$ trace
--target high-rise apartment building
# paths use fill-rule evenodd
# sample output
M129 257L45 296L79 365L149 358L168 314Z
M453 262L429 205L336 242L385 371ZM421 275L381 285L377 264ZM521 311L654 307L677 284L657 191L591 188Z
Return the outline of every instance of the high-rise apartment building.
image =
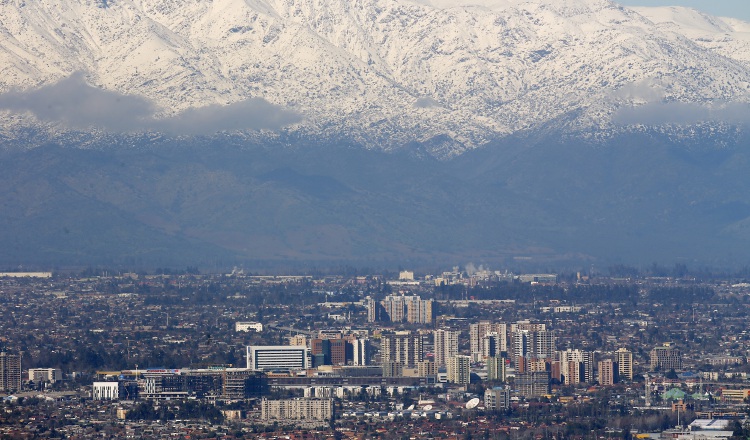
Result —
M368 296L366 302L369 322L405 322L428 324L434 321L435 308L433 300L422 300L419 296L389 295L379 302Z
M289 338L289 345L292 346L309 346L309 340L307 336L300 334L296 335Z
M543 331L547 330L545 323L537 323L533 322L526 320L528 321L520 321L511 324L511 333L519 331L528 331L530 332Z
M399 362L393 361L382 362L382 377L398 377L403 376L404 365Z
M448 382L464 385L470 383L470 357L463 355L457 355L447 359L446 369Z
M384 312L382 304L373 298L368 296L366 299L366 304L368 315L368 322L377 322L382 320L381 316Z
M542 397L549 393L550 372L534 372L532 373L524 373L516 375L514 384L520 395L527 398L532 397Z
M624 348L621 348L616 351L618 371L618 374L621 379L632 380L633 378L633 353Z
M598 380L600 385L605 386L610 386L614 385L617 381L618 376L617 363L610 359L606 359L598 362Z
M557 352L560 365L560 370L564 384L592 383L594 378L594 353L581 350L577 350L567 349L569 350Z
M369 339L354 339L351 341L352 347L352 365L359 366L365 366L370 364L371 348Z
M529 331L525 330L520 331L516 331L512 333L512 347L511 358L514 364L514 365L518 366L519 358L527 357L531 350L530 345L530 336Z
M470 324L469 332L471 356L473 361L480 361L489 356L498 356L502 352L507 352L507 325L504 323L494 323L490 321L482 321Z
M518 366L520 358L528 359L532 358L541 359L553 359L556 347L554 333L549 330L538 330L536 331L520 329L512 333L512 357L514 364Z
M396 295L388 295L382 303L389 321L394 322L401 322L405 321L406 315L406 301L404 296Z
M506 359L502 357L496 356L494 357L489 357L486 359L487 377L488 380L493 380L506 381Z
M556 348L554 332L547 330L532 331L533 343L531 354L535 357L544 359L545 358L551 358L555 355Z
M396 362L406 367L414 368L418 362L422 361L424 356L424 351L422 335L416 333L404 332L398 332L394 334L384 334L381 338L381 363L384 365L389 362Z
M433 312L433 300L423 300L418 296L414 296L412 300L407 302L407 322L416 323L428 324L433 322L434 313Z
M489 411L498 411L508 409L510 406L510 389L503 387L495 387L497 388L487 389L484 394L484 401L485 409Z
M438 329L433 332L434 338L434 361L437 366L445 366L448 358L458 355L458 341L460 332L455 330L443 329Z
M418 376L423 377L432 376L436 376L438 371L437 366L435 362L426 361L422 361L417 363Z
M482 338L480 345L481 353L481 359L485 359L492 356L499 356L508 349L504 350L503 351L502 346L507 344L503 344L504 337L500 337L502 336L495 331L488 333Z
M21 357L18 355L14 355L3 352L0 355L0 391L10 392L11 391L21 391Z

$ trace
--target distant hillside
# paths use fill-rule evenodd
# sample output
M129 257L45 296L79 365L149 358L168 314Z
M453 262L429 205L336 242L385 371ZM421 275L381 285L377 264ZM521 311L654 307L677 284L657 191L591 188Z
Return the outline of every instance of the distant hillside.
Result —
M405 154L380 153L351 146L258 147L228 138L216 143L163 142L159 147L87 150L51 146L0 155L0 183L9 190L1 194L0 265L45 263L61 265L103 264L157 267L187 265L333 266L337 265L452 264L469 261L513 265L522 256L539 265L617 261L648 264L652 261L741 266L750 256L750 180L747 176L747 137L728 147L687 149L662 135L644 133L619 138L606 148L580 142L557 144L550 140L514 139L460 156L452 161L436 161Z

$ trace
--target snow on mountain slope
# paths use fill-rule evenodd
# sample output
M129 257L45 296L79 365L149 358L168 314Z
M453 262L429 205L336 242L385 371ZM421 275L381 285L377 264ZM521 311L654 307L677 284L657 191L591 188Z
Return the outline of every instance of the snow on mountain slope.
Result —
M750 23L737 19L711 16L690 8L680 7L638 7L633 9L654 23L662 30L684 36L700 46L750 66Z
M702 103L716 101L750 102L750 68L743 56L729 57L736 47L717 38L708 43L693 35L705 31L703 21L715 20L718 29L739 29L742 24L706 17L697 24L681 21L679 26L666 25L648 9L627 9L607 0L230 0L5 0L0 3L0 91L27 90L59 81L81 71L89 83L108 90L154 99L162 117L210 104L230 104L257 97L301 114L304 119L287 130L304 135L352 138L371 148L393 148L438 137L452 140L435 154L452 155L500 136L555 121L573 132L609 127L616 108L656 100Z

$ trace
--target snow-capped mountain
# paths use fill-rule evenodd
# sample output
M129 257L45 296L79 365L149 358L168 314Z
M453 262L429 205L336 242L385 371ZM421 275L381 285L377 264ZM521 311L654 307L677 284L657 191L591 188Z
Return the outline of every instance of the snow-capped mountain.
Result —
M34 0L5 0L0 3L0 93L0 105L7 109L4 133L28 124L29 111L57 130L55 118L35 108L52 106L43 99L61 91L54 84L66 84L79 99L68 114L89 108L79 119L78 127L100 109L85 99L94 92L69 78L77 72L89 85L112 93L106 96L133 95L106 101L108 107L140 97L133 105L140 118L162 120L188 114L188 121L206 120L206 113L189 113L200 107L219 112L222 106L249 102L238 118L252 118L275 112L282 114L277 124L247 124L249 129L279 128L300 136L350 138L372 148L393 149L410 143L442 139L431 147L433 155L451 156L505 135L550 124L573 133L607 130L619 123L641 124L632 108L646 104L679 103L711 106L750 102L750 23L710 17L685 8L629 9L608 0ZM627 118L617 119L622 108L630 112ZM153 130L163 126L149 123L143 129ZM123 130L134 131L139 127L127 123ZM229 127L242 129L244 120ZM127 108L114 116L130 114Z
M634 10L654 23L662 30L686 37L700 46L720 54L724 56L741 62L750 65L750 23L731 18L711 16L689 8L673 7L658 7L644 8L638 7Z

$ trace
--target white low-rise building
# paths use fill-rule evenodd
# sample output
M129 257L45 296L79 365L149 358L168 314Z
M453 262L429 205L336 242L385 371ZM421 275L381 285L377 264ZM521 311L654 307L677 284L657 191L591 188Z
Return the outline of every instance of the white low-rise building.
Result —
M252 330L259 332L263 332L263 324L254 322L235 322L235 331L242 331L246 332Z
M60 369L50 368L33 368L28 370L28 380L35 382L47 382L54 383L63 380L63 374Z
M247 346L247 368L255 370L304 370L308 368L309 349L304 346Z
M93 382L92 399L95 400L119 400L119 382Z

